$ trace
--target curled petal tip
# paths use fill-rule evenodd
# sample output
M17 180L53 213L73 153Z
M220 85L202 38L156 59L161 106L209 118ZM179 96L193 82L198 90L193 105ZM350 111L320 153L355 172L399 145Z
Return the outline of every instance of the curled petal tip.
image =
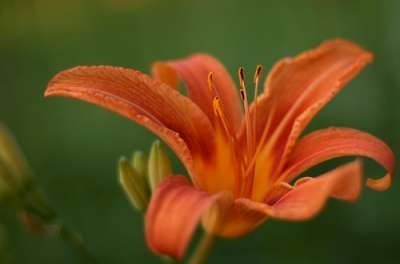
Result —
M385 176L379 179L374 179L368 178L367 181L366 185L370 188L376 191L384 191L388 190L391 185L392 181L392 177L390 174L386 174Z
M48 89L47 87L43 95L45 98L48 97L49 97L53 95L53 92L51 88L49 87Z
M368 179L367 186L375 190L382 191L387 189L391 184L395 163L395 157L393 152L384 142L368 133L348 128L329 128L315 131L303 137L296 146L289 159L287 173L293 175L286 178L289 180L309 168L317 164L333 158L344 156L363 156L373 159L385 169L387 173L382 179Z
M57 73L48 83L44 93L44 97L48 97L52 96L61 95L59 90L59 86L60 82L62 85L62 81L67 81L68 83L68 76L75 71L79 71L81 68L85 68L82 66L77 66L70 69L64 70L60 72Z

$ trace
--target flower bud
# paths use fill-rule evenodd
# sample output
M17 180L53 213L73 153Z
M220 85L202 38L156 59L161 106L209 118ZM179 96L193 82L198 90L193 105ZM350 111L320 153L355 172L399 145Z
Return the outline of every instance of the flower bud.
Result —
M140 211L145 211L149 202L150 197L148 188L145 176L137 171L125 157L121 157L119 161L118 167L119 177L119 181L132 204L136 208Z
M133 167L137 172L143 176L143 181L148 182L146 181L147 173L147 159L142 151L135 151L132 156L131 161L131 163ZM147 186L147 183L146 184Z
M148 163L148 177L150 185L152 191L154 191L160 182L164 179L172 174L171 164L159 141L155 141L152 145L150 152Z

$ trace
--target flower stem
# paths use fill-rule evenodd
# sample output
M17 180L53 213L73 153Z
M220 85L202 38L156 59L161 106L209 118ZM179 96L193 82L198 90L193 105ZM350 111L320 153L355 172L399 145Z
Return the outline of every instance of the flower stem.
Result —
M194 253L189 260L188 264L202 264L206 263L208 257L214 244L215 240L215 236L212 234L205 231L204 230L204 234L196 248Z

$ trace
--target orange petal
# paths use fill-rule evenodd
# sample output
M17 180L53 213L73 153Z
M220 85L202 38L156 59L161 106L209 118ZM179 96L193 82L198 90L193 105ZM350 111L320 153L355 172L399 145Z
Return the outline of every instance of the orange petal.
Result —
M173 176L166 178L160 185L153 194L148 210L145 217L145 227L146 239L150 248L154 253L168 255L178 259L182 259L192 236L199 221L204 212L212 206L219 199L226 197L231 197L226 193L222 193L211 195L203 191L194 188L186 178L179 176Z
M266 139L275 146L274 153L281 162L276 164L277 169L281 168L300 134L319 110L339 92L347 82L353 78L364 66L372 60L372 55L358 46L350 42L338 39L325 42L315 49L303 53L294 58L286 58L278 62L271 71L265 83L265 92L257 102L257 107L252 106L252 115L257 112L257 138L259 139L264 131L268 119L271 119ZM273 113L272 117L264 113ZM279 169L274 171L279 174Z
M305 220L312 218L321 211L329 197L335 198L348 201L353 201L358 198L361 190L361 179L362 173L360 160L355 161L344 165L316 178L309 179L300 184L290 191L274 204L270 205L262 203L258 203L247 199L238 199L235 204L240 215L248 217L248 226L261 223L268 218L271 218L294 221Z
M49 83L44 96L62 96L75 98L95 104L122 115L144 126L156 134L168 144L191 172L192 160L194 154L206 155L213 150L213 129L210 122L201 110L191 101L166 85L147 76L135 70L108 66L94 66L92 67L76 67L59 73Z
M234 206L225 212L225 216L223 224L219 226L219 229L214 229L214 233L224 237L235 237L249 233L269 218L273 218L287 220L306 220L316 215L323 207L326 201L329 197L349 201L354 201L359 196L361 189L361 177L362 175L361 162L358 160L339 167L316 178L306 177L306 180L300 180L303 184L298 184L272 205L253 201L249 199L243 198L235 200Z
M164 62L157 62L153 68L153 72L167 83L171 83L171 79L174 79L174 75L165 68L170 67L181 77L184 82L188 92L188 96L203 110L211 120L215 120L215 116L213 106L213 99L217 94L221 100L221 104L226 118L227 124L233 131L237 131L241 120L241 104L234 84L230 76L222 64L216 59L211 56L203 54L198 54L183 59ZM208 79L209 72L213 72L213 79L212 83L213 89L210 90ZM213 91L214 87L217 92Z
M362 175L362 165L360 159L341 166L318 177L311 179L307 178L307 180L300 184L284 196L266 211L269 216L275 218L289 220L305 220L313 217L322 209L329 197L347 201L354 201L359 197L362 187L361 183Z
M267 219L267 216L263 213L243 205L240 199L235 200L234 203L230 203L230 201L225 199L225 201L220 202L218 207L214 207L213 210L208 211L203 218L203 227L209 232L224 237L237 237L248 233L255 229ZM266 203L273 204L283 196L292 190L292 186L284 182L280 182L273 187L266 200ZM220 219L216 225L215 218ZM261 201L260 204L264 204Z
M377 190L385 190L390 186L395 164L395 158L393 153L387 145L379 139L367 133L353 129L347 128L330 128L316 131L302 138L295 147L287 162L286 167L282 175L286 181L289 181L301 173L315 165L330 159L343 156L365 156L375 160L388 172L387 176L377 180L368 179L367 185L371 188Z

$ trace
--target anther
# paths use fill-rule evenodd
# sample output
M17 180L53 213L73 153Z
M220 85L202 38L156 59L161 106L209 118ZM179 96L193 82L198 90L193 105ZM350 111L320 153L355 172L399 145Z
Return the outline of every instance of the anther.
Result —
M253 78L253 83L256 85L254 86L258 86L259 80L261 76L263 68L262 65L257 65L256 68Z
M242 67L240 67L238 71L238 74L240 86L241 89L245 90L245 77L244 68Z
M245 79L245 74L244 69L245 68L241 67L238 70L238 75L240 87L240 94L243 104L244 113L245 117L246 134L247 142L247 150L248 154L252 153L253 149L254 149L254 145L252 141L252 129L250 126L249 122L250 118L249 111L249 105L248 101L247 94Z
M243 66L238 69L238 75L240 87L240 92L241 100L245 103L243 104L247 104L247 95L245 79L245 74Z
M240 89L240 94L241 100L245 101L246 98L245 95L246 97L245 92L243 89Z

